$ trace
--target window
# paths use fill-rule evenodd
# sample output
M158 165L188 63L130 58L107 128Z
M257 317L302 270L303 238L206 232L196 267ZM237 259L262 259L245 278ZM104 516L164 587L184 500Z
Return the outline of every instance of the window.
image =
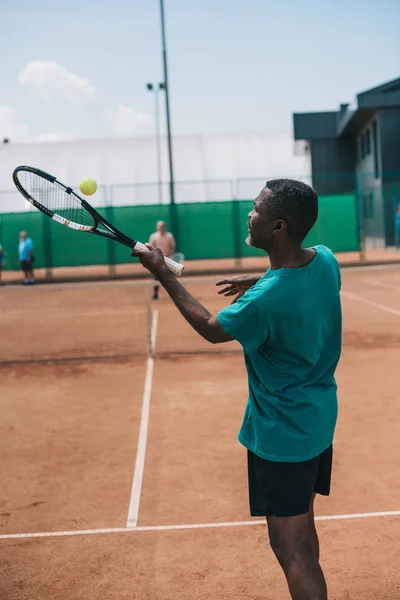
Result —
M371 154L371 132L369 128L368 128L365 134L365 151L367 156Z
M373 121L372 132L372 142L373 146L374 164L375 178L379 178L379 162L378 135L378 130L377 121Z
M362 161L364 159L366 154L365 151L365 138L364 134L361 134L360 139L360 156Z

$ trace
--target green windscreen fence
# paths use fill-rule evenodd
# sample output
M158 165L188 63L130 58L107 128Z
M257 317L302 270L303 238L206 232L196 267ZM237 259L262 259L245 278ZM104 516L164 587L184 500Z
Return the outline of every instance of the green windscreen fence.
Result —
M344 195L320 197L319 202L319 217L315 225L304 242L308 245L324 244L336 252L350 252L359 250L359 243L356 198L353 194L348 195Z
M233 219L233 201L222 202L186 204L177 205L180 247L178 250L183 252L186 259L212 259L235 257L234 246L234 239L235 235Z
M19 269L17 252L19 231L25 230L34 242L35 267L83 266L125 263L131 261L129 249L119 244L90 234L77 232L61 226L36 210L22 213L9 213L1 215L0 241L6 254L6 269ZM176 220L179 232L179 246L177 250L183 253L186 260L203 259L236 258L261 255L260 251L246 245L248 213L252 210L253 201L248 200L190 203L176 205ZM353 194L333 196L322 196L319 200L319 219L305 241L308 245L325 244L335 252L359 251L356 199ZM147 241L154 230L157 220L163 220L169 225L171 208L167 205L106 207L98 211L123 232L141 241Z
M157 220L164 220L168 225L169 207L165 205L156 206L152 205L150 206L124 207L112 207L107 217L110 222L127 235L142 242L147 242L152 232L155 231L155 227ZM106 242L114 249L115 255L115 264L125 263L131 260L129 249L120 244L110 241Z

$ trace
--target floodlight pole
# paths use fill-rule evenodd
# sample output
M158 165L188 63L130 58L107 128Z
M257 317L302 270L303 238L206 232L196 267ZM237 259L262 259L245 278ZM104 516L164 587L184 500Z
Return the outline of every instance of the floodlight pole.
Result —
M162 46L163 62L164 76L165 92L166 110L167 132L168 146L169 168L169 179L170 201L170 225L176 241L177 247L179 246L178 242L179 236L177 219L175 201L175 188L173 166L172 141L171 128L169 93L168 68L166 42L164 4L164 0L160 0L160 14L161 32Z
M147 83L146 86L149 91L154 92L155 102L155 110L154 108L156 131L157 164L158 192L158 200L159 204L162 204L163 197L162 190L162 176L161 153L161 145L160 126L159 103L159 92L165 89L164 83L155 84L151 83Z

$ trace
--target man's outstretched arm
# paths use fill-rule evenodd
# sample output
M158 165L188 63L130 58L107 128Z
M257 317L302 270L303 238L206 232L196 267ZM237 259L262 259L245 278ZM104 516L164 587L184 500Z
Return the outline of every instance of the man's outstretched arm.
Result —
M231 341L233 340L223 329L216 318L182 286L176 278L169 270L166 265L161 251L156 249L151 248L150 252L133 251L132 256L138 257L143 265L154 274L158 277L160 283L165 289L183 316L193 329L205 339L211 343L219 343Z

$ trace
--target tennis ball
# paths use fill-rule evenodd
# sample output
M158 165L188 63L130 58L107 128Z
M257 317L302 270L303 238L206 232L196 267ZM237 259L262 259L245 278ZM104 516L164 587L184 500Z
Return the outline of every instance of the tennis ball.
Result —
M95 180L90 178L84 178L80 183L79 187L81 192L86 195L90 195L94 194L97 190L97 184Z

